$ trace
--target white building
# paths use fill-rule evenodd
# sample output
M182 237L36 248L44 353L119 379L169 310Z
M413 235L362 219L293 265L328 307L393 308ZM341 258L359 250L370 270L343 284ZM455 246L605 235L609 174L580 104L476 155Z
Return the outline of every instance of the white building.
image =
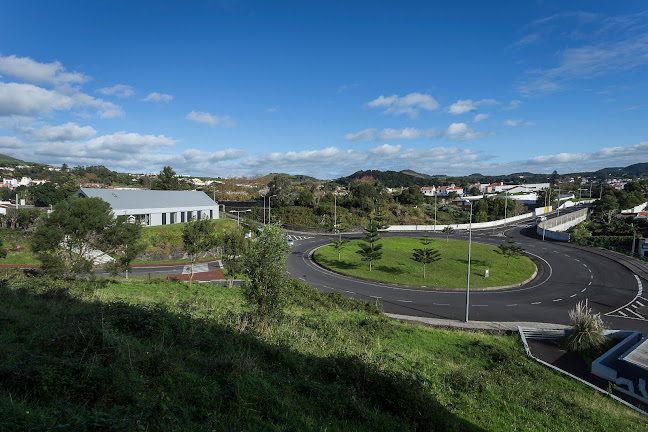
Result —
M124 190L89 188L81 188L75 195L90 198L95 197L100 198L109 203L115 216L127 215L131 221L139 221L146 226L154 226L187 222L193 219L219 219L219 209L218 204L202 191L169 191L147 190Z
M427 186L425 187L421 187L421 192L422 192L424 196L433 196L436 194L436 190L435 186Z
M454 184L449 185L451 186L439 186L437 194L440 196L447 196L452 192L456 192L459 196L463 194L463 188L459 187Z

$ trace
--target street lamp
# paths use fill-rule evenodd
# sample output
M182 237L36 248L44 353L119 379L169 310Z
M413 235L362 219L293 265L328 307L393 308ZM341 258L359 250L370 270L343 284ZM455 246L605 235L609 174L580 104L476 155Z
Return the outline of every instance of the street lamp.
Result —
M437 216L437 191L439 190L435 190L435 199L434 216L434 230L436 234Z
M271 198L278 196L275 194L269 197L268 198L268 223L271 223Z
M469 201L470 205L469 233L469 239L468 262L467 282L466 299L466 305L465 318L465 322L468 323L469 319L469 306L470 284L470 273L471 253L471 249L472 219L473 205L472 201Z
M249 212L251 211L251 209L248 209L244 210L230 210L231 213L237 213L237 226L240 226L240 213Z

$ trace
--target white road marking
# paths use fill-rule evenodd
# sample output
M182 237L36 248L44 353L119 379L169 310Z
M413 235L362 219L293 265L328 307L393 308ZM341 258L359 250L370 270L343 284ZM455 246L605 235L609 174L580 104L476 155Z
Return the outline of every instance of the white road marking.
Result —
M554 299L553 302L557 302L562 300L562 298L558 298L560 299Z
M518 305L516 304L508 304L505 306L510 307L514 307Z
M410 300L396 300L399 302L408 303L412 303L412 301Z
M569 297L572 298L578 295L576 294L574 294Z
M643 306L641 307L645 306L645 305L638 301L636 302L639 306Z
M380 299L383 297L370 295L371 298Z
M434 305L441 306L448 306L451 304L439 303L433 303Z
M617 309L606 314L604 315L609 316L617 312L625 317L635 319L631 317L627 317L621 310L621 309L626 308L633 303L638 299L641 298L643 291L643 285L640 278L635 274L636 275L634 275L637 281L638 285L638 292L636 296L629 302L625 305L620 307ZM640 318L644 319L643 317Z
M533 302L530 304L535 305L543 303L539 301L537 302Z
M575 259L575 261L580 262L580 260L579 259Z
M592 282L591 280L588 284L589 287L592 283Z
M471 305L471 306L476 307L486 307L489 305L473 304L475 305Z
M627 317L627 315L621 311L618 311L618 313L625 317Z
M346 290L344 291L351 294L357 294L355 292Z
M633 311L628 308L624 309L628 311L629 311L629 312L638 317L643 319L644 317L641 315L640 315Z
M581 293L586 291L587 288L585 288L581 290Z
M592 272L590 268L588 268L588 271L591 273Z

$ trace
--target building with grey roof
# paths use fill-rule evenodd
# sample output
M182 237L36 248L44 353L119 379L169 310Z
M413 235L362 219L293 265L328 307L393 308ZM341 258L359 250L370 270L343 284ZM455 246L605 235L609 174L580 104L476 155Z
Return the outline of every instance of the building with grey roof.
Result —
M132 221L138 221L147 226L155 226L187 222L193 219L219 219L219 209L218 204L202 191L173 191L151 190L126 190L91 188L81 188L75 195L90 198L95 197L100 198L109 203L115 216L125 215Z

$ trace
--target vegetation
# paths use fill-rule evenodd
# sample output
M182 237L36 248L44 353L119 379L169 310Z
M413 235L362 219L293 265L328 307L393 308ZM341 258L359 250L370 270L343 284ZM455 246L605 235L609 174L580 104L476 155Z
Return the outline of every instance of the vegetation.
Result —
M440 252L431 248L432 241L426 233L422 238L419 239L424 248L418 248L414 249L412 256L412 260L423 264L423 278L426 279L426 265L437 261L441 259Z
M243 285L242 293L246 301L252 310L252 315L255 323L263 324L268 320L280 316L287 297L285 282L286 274L286 256L289 251L286 232L276 224L269 224L261 231L256 239L251 244L244 256L245 273L248 279Z
M446 240L449 241L449 236L455 233L455 229L449 226L447 226L443 228L442 233L446 234Z
M375 213L369 216L369 222L364 228L365 237L363 242L359 243L359 249L355 252L360 255L362 260L369 262L369 272L371 272L373 260L374 261L381 259L382 254L381 250L383 246L379 243L380 239L380 231L385 229L381 208L377 207ZM341 251L338 249L338 258L339 258Z
M194 265L199 256L215 248L218 243L218 237L214 225L213 220L207 219L201 220L193 220L184 224L182 233L183 249L188 255L190 260L190 270L189 289L191 289L192 281L194 274Z
M588 305L588 300L579 302L569 313L570 321L573 330L565 336L565 344L568 350L585 354L596 350L605 345L607 339L603 332L605 328L599 313L595 313Z
M338 261L342 260L341 259L341 252L346 246L349 240L341 237L337 239L332 239L330 240L330 244L338 253Z
M374 266L371 273L356 251L360 249L361 240L353 240L348 243L348 247L343 251L341 261L337 261L337 252L329 247L323 247L317 250L314 255L315 260L322 265L335 271L353 276L393 283L431 287L458 288L465 289L468 243L464 241L452 241L432 240L431 246L440 253L441 259L429 265L432 269L424 280L419 264L411 260L412 251L421 244L418 238L386 237L381 239L382 263ZM521 257L508 269L506 257L496 253L499 249L493 246L472 242L471 287L480 288L511 285L525 281L535 272L535 265L528 257ZM491 275L487 279L484 275L486 268Z
M523 248L515 245L515 241L513 238L509 238L506 240L507 244L505 245L499 245L498 248L500 250L496 251L505 257L506 257L507 261L507 269L510 263L510 259L519 257L523 254L524 250Z
M233 288L234 279L239 275L243 273L245 269L244 257L249 248L249 240L245 236L244 230L236 229L223 233L221 236L221 243L223 250L223 261L229 280L229 287Z
M158 175L151 188L151 189L156 190L186 190L190 188L189 184L185 182L180 180L174 170L169 166L165 166L162 170Z
M138 247L139 226L127 222L125 216L114 218L108 203L98 198L73 198L68 201L60 201L51 213L37 226L32 238L32 249L36 252L44 270L51 274L72 279L81 274L91 273L93 264L93 254L102 251L110 255L132 256L130 249Z
M242 316L247 311L239 292L226 287L198 285L188 291L171 282L106 281L68 282L30 278L6 280L0 287L0 346L0 429L6 431L43 430L139 430L360 431L395 430L404 431L501 431L646 430L646 419L618 403L527 358L517 336L431 329L396 323L382 316L376 307L334 294L321 294L298 281L290 281L287 291L290 297L283 321L264 333L245 326Z

